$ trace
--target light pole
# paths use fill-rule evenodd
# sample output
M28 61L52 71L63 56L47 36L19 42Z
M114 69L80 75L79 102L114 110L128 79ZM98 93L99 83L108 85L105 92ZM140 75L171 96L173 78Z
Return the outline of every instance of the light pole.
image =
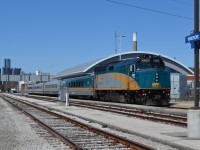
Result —
M119 35L119 48L120 52L119 59L121 62L121 57L122 47L121 49L122 45L121 42L122 44L122 37L127 37L124 35Z

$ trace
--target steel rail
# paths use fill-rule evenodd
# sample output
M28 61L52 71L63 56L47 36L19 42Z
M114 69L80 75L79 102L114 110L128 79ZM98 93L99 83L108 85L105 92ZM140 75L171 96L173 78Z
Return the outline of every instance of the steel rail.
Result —
M165 123L179 126L186 127L187 127L187 119L186 117L178 116L174 116L163 114L154 113L150 112L145 112L138 110L125 109L120 107L115 106L115 107L106 106L97 104L98 105L92 104L88 104L90 103L84 104L82 103L84 102L70 102L71 105L81 107L85 107L87 108L100 110L105 111L121 114L134 117L145 119L153 121Z
M182 116L177 116L166 114L157 113L145 111L144 110L134 109L126 107L122 107L109 105L97 104L93 104L85 102L72 102L71 100L70 104L74 105L74 106L90 108L90 109L94 109L98 110L111 112L116 113L133 117L137 117L138 118L150 120L156 122L160 122L162 123L174 125L183 127L187 127L187 118ZM33 97L42 100L48 100L50 98L42 97L33 96L32 95L28 97Z
M72 123L80 127L91 131L108 138L113 140L124 145L125 145L130 148L140 150L152 150L153 148L146 146L140 143L129 140L113 134L93 127L79 122L75 120L68 118L65 117L59 114L52 112L40 107L34 105L20 100L21 99L11 97L9 96L5 96L7 97L16 101L18 101L24 104L37 109L43 111L47 113L55 116ZM66 143L68 145L74 149L80 149L82 148L75 146L73 142L70 141ZM61 140L63 141L68 140L63 136L61 134ZM47 125L44 125L45 128L49 128L49 130L52 130L52 128ZM56 133L56 131L53 131L55 136L59 136L60 133ZM40 121L39 122L40 124L44 124ZM4 95L2 97L6 99ZM35 117L34 121L36 119Z
M29 113L27 113L29 112L21 108L17 105L8 100L6 97L2 96L1 97L12 105L13 105L18 109L22 111L24 111L22 112L31 118L41 126L53 135L58 138L65 144L73 149L80 150L82 149L77 145L65 137L60 134L54 130L49 126L45 124L35 117ZM26 103L20 101L21 103L26 104ZM9 98L11 98L10 96Z

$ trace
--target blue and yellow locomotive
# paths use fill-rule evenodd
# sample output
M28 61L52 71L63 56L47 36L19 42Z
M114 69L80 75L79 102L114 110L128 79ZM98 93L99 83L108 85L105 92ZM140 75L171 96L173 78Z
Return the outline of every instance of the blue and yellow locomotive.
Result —
M115 101L131 103L135 103L147 105L168 105L170 98L170 72L165 69L165 64L159 56L151 55L143 55L132 59L115 62L107 65L99 66L95 69L94 80L94 89L96 98L102 100Z
M111 101L120 102L141 104L146 105L169 105L170 97L170 71L165 69L165 65L163 61L159 56L146 54L139 57L131 58L133 59L122 60L98 66L94 69L94 73L88 75L76 77L68 78L61 81L57 81L46 83L38 85L32 85L27 88L29 93L48 94L57 94L62 89L66 89L71 97L83 97L92 98L104 101Z

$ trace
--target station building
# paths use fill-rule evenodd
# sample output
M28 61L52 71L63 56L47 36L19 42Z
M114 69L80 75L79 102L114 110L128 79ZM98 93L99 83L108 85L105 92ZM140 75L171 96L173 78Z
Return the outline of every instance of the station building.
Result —
M129 59L135 57L139 57L140 55L149 54L156 55L160 56L163 60L167 69L171 70L171 98L183 98L192 97L193 91L192 93L193 87L191 83L192 82L187 83L187 76L190 76L194 74L192 70L176 60L170 58L161 54L154 53L150 52L140 51L133 51L129 52L118 54L113 55L99 59L89 62L76 66L67 69L62 71L56 75L53 79L62 80L71 77L81 76L89 74L91 74L94 72L94 68L100 65L106 64L120 60Z

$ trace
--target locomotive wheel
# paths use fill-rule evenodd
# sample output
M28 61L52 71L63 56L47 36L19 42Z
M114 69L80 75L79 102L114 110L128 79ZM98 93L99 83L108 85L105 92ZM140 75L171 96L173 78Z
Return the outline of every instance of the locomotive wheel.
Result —
M154 106L158 105L157 102L156 102L152 99L148 99L146 103L147 106Z
M102 101L106 101L105 96L105 94L101 94L100 97L101 102Z
M133 103L130 95L126 94L124 95L126 103Z

